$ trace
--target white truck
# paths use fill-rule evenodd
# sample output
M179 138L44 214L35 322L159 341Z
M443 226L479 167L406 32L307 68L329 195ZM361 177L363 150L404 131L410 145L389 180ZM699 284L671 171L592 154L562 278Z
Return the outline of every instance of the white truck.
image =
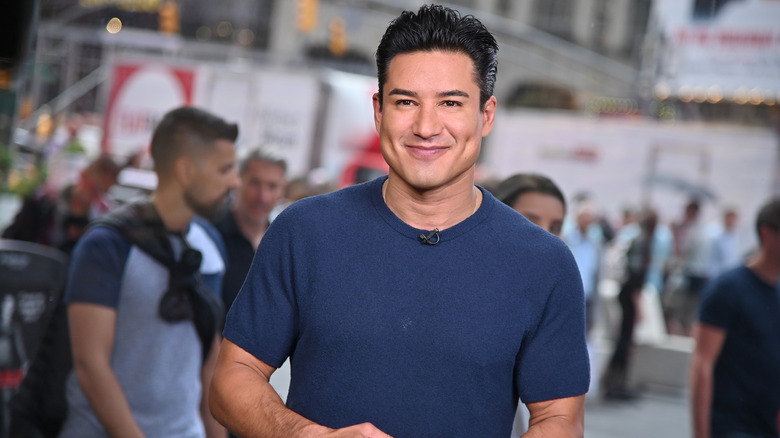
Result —
M131 156L147 150L153 129L164 113L183 104L201 107L239 125L238 152L257 145L276 150L288 160L289 177L303 176L313 169L321 168L327 178L337 182L352 158L371 144L376 135L373 121L371 98L377 87L375 78L329 70L307 69L294 70L237 63L232 64L200 63L178 60L173 61L159 57L119 57L112 60L111 74L103 89L106 102L101 150L121 157Z

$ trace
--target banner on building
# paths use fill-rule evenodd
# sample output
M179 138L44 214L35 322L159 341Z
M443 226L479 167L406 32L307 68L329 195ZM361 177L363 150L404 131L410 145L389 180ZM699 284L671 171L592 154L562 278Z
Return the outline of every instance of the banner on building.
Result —
M652 74L655 95L662 98L671 96L686 100L717 102L722 99L734 100L740 103L773 104L780 99L780 1L774 0L656 0L654 4L654 18L658 30L655 42L655 61Z
M237 144L240 153L247 149L260 146L276 151L287 160L289 174L298 175L309 170L321 96L321 83L316 75L264 69L234 69L222 64L201 63L174 61L153 57L121 57L112 61L110 80L107 85L107 97L102 146L103 151L119 157L146 156L153 131L166 112L181 106L197 106L239 125Z

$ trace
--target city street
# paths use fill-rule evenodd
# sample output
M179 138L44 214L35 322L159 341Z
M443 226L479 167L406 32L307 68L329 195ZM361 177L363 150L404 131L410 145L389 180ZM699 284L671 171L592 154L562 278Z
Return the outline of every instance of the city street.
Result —
M687 377L690 352L693 348L692 339L683 337L667 336L659 327L655 327L654 342L635 346L632 363L631 386L638 389L641 396L633 401L604 401L597 392L598 382L594 382L586 398L585 425L585 438L682 438L691 436L691 419L689 403L689 386ZM591 350L591 366L599 369L598 375L602 375L613 347L606 333L614 333L615 327L605 330L603 318L593 333L598 340ZM604 306L602 317L612 316L612 324L616 323L614 311L610 312L614 305L609 307L607 297L602 297ZM647 305L646 323L653 318ZM649 333L642 328L641 333ZM662 318L659 314L654 319Z
M8 0L0 18L0 438L20 438L30 428L61 428L34 437L129 429L145 436L193 435L217 425L198 408L207 404L230 429L282 430L280 419L339 427L366 421L394 436L521 436L533 415L534 432L566 421L587 438L692 438L694 417L699 428L751 430L778 421L780 302L780 207L780 0L611 0L569 1L471 0L428 3L405 0ZM280 368L237 389L235 366L212 367L211 335L225 329L221 362L234 351ZM233 407L258 391L290 403L288 415L256 415L248 426L231 422ZM108 388L100 398L122 402L101 404L90 388ZM49 420L67 415L64 426Z

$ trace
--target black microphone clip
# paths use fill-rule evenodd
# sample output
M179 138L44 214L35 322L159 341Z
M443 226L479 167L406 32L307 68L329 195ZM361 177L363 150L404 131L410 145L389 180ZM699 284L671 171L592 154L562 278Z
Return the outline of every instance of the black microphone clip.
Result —
M434 228L434 230L427 234L421 233L418 237L422 243L429 245L436 245L440 239L439 232L438 228Z

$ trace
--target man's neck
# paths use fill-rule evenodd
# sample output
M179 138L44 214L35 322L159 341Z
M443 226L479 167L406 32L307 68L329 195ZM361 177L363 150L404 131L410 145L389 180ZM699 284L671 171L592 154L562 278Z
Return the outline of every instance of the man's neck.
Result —
M475 213L482 201L482 193L474 186L473 181L460 183L456 186L437 190L420 192L412 189L408 185L393 184L392 177L386 180L382 188L383 197L388 207L400 219L412 227L425 230L437 229L442 230L449 228L461 222Z
M187 206L181 194L171 189L159 188L152 194L151 199L153 204L165 226L169 230L175 232L185 232L194 216L194 212Z
M780 259L780 255L770 255L762 248L748 261L747 266L749 268L757 275L768 284L776 287L780 281L780 262L777 260Z
M251 242L254 249L256 250L269 224L267 219L261 222L252 221L246 220L244 216L235 208L233 208L232 212L240 232L247 240Z

